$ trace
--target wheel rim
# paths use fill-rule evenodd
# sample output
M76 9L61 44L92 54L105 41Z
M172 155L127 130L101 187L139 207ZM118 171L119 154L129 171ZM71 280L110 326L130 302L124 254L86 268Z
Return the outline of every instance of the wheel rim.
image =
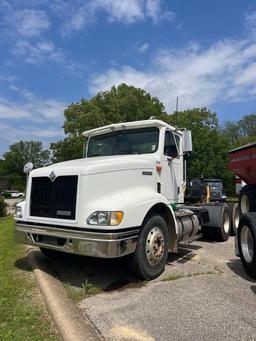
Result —
M234 219L234 226L236 230L238 229L240 217L239 210L237 209L235 210Z
M156 226L149 231L147 238L146 245L146 254L149 264L153 266L157 265L161 260L163 256L165 247L164 238L162 231Z
M241 202L240 204L241 208L241 212L244 213L246 213L250 211L249 199L248 199L247 195L243 195L241 198Z
M229 213L226 211L225 210L223 217L223 226L225 233L228 233L230 228L230 224Z
M252 261L254 253L254 246L253 239L251 231L248 226L244 225L241 230L241 248L243 256L246 262L249 263Z

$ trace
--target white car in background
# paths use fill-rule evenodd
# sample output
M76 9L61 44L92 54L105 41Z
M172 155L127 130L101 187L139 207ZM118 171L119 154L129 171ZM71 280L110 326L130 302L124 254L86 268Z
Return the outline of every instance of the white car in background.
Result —
M3 196L5 192L6 193L8 193L9 194L11 198L18 198L22 199L20 198L25 198L25 194L22 192L20 192L16 190L6 190L8 191L3 191Z

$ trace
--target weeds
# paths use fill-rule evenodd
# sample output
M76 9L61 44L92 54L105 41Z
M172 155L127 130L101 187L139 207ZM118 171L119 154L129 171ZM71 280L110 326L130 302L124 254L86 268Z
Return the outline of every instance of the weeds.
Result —
M76 302L82 301L84 299L90 296L92 296L98 294L102 292L102 290L101 288L94 285L87 280L83 283L82 284L82 288L73 287L70 283L65 283L64 286L67 292L69 298L70 298Z
M163 278L161 281L169 281L176 280L181 278L185 278L198 276L203 275L211 275L216 274L220 275L221 274L220 271L217 272L213 270L208 270L210 271L200 272L190 273L186 274L182 273L172 273Z

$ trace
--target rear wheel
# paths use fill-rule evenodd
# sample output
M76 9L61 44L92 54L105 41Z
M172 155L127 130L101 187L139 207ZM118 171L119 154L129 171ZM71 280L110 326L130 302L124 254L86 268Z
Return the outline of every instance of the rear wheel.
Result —
M223 208L221 212L220 222L220 226L215 227L211 228L211 233L213 241L214 240L223 242L228 240L230 235L231 229L230 219L229 212L227 206L223 206Z
M232 207L231 216L231 227L232 225L231 231L232 235L236 235L237 233L238 228L239 224L240 216L241 216L239 208L237 203L234 203Z
M247 274L253 278L256 278L256 213L247 213L242 215L240 221L238 231L238 248L242 263Z
M168 229L165 220L161 216L157 215L151 215L142 226L138 240L135 252L132 256L131 263L131 270L139 277L143 279L150 280L155 278L159 276L164 270L168 255L168 244L169 240L168 233Z
M245 185L242 189L240 193L239 200L239 208L241 213L243 214L249 212L256 212L256 185Z

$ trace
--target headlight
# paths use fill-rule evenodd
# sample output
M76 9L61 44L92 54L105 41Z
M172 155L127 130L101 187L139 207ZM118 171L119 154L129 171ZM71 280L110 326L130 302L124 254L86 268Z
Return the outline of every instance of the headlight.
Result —
M15 212L14 216L17 218L22 218L23 217L22 212L22 208L20 206L16 206L15 208Z
M97 211L93 213L92 213L87 220L87 223L90 225L107 225L114 226L118 225L122 222L123 216L123 212L119 211L112 211L114 212L106 211Z

